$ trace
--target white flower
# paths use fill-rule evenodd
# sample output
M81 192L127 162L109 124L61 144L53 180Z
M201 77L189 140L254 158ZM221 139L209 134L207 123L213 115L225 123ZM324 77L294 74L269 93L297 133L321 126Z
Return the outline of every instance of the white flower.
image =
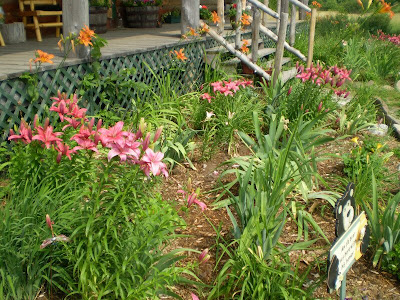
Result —
M342 39L342 44L344 47L348 45L347 41L343 40Z
M228 119L232 119L235 114L235 112L231 113L232 112L228 111Z
M206 120L212 119L211 118L212 116L216 116L215 115L211 110L211 112L207 112L206 110Z

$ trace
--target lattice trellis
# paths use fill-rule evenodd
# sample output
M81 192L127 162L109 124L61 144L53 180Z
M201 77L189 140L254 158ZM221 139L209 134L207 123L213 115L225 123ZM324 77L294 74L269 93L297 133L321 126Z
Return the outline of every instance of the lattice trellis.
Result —
M190 91L193 87L202 83L204 70L204 54L202 50L217 46L216 42L210 39L186 43L178 43L172 46L119 57L100 60L101 67L99 71L101 76L106 76L124 69L135 68L138 72L126 79L144 83L151 87L156 94L159 89L156 80L149 68L150 67L156 75L161 76L169 73L171 77L172 88L179 94ZM2 140L6 139L10 130L15 125L19 126L22 117L29 122L37 113L40 117L47 113L51 103L50 97L57 95L57 91L65 92L69 95L79 90L84 76L92 71L92 67L88 62L75 65L68 66L55 70L49 70L38 73L38 84L39 100L31 101L27 91L26 83L19 78L8 79L0 82L0 127L2 131L0 138ZM101 91L97 89L84 94L81 101L88 109L88 114L93 115L106 107L100 96ZM143 101L149 101L153 96L152 92L133 89L118 103L124 109L131 109L131 99L139 97ZM172 70L170 52L184 47L184 51L188 59L184 70ZM275 43L264 37L265 47L273 47ZM297 30L304 30L305 25L300 25Z

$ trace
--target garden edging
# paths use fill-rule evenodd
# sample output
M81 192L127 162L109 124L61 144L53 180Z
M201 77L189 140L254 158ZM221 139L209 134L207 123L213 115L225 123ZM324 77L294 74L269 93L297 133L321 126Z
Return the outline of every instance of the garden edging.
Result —
M395 137L399 140L400 140L400 120L391 115L390 116L390 111L388 107L385 102L381 99L377 97L375 99L375 103L378 104L378 108L382 111L385 117L385 123L389 126L391 126L394 132Z

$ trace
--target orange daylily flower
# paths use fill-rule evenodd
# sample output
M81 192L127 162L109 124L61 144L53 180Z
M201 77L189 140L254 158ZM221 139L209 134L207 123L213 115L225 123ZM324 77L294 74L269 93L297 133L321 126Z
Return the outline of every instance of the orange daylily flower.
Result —
M86 24L85 27L81 29L80 33L79 34L78 41L82 44L86 46L90 45L93 46L92 42L91 41L92 37L96 36L95 35L94 31L89 29L89 28Z
M198 34L194 28L190 27L188 27L190 31L191 32L187 35L195 36L198 36Z
M36 50L36 59L32 62L37 63L37 62L44 63L48 63L53 64L53 61L51 59L55 58L53 54L50 54L40 50Z
M250 25L250 19L249 21L250 16L245 13L243 13L243 15L241 17L241 23L243 26Z
M362 8L363 10L364 8L363 4L361 0L357 0L358 6L359 4Z
M246 40L243 40L243 43L240 49L241 51L242 52L246 54L249 53L249 48L247 47L249 44L250 43Z
M179 51L179 52L175 50L174 51L175 54L177 59L180 60L185 61L183 60L187 60L187 58L183 52L183 48L182 47Z
M212 12L212 19L213 23L217 23L221 22L221 20L216 11Z
M315 1L313 1L312 4L314 7L321 8L322 6L319 2Z
M207 24L202 24L204 25L200 28L200 32L203 33L208 33L209 32L209 28Z
M381 0L381 2L383 6L379 11L379 13L388 13L390 14L390 18L393 18L394 14L395 13L391 10L392 8L390 4L385 2L384 0Z

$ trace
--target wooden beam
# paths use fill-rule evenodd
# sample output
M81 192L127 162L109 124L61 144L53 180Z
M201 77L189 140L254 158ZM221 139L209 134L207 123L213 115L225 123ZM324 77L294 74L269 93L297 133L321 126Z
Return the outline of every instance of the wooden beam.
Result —
M197 29L199 27L200 19L199 8L200 4L200 0L182 0L181 15L181 34L183 35L187 33L190 29L191 28Z
M220 21L218 25L218 33L221 34L223 33L225 24L225 20L224 15L225 15L224 10L224 0L218 0L217 7L217 12L220 19Z
M297 10L295 5L293 3L291 6L291 10L290 27L290 36L289 43L292 47L294 45L295 41L296 23L296 18Z
M235 40L235 48L238 49L240 48L241 36L241 25L242 9L243 9L241 0L237 0L237 5L236 12L237 10L236 17L236 21Z
M252 61L257 64L258 56L259 41L260 33L259 35L260 29L260 19L261 15L259 10L257 7L253 6L252 8L253 12L252 29L252 38L251 55Z
M260 9L271 16L277 19L279 19L279 14L269 8L265 5L256 0L248 0L251 4L259 9ZM268 5L268 0L266 0L266 1Z
M262 25L267 26L268 18L268 14L264 11L263 10L262 19ZM269 0L264 0L264 3L265 7L270 8L268 7L269 3ZM279 18L279 15L278 16Z
M278 40L276 48L274 67L274 70L273 85L275 85L277 81L277 79L281 71L282 66L282 62L284 50L284 45L286 37L287 26L288 22L288 13L282 11L281 15L279 31L278 36Z
M311 65L313 60L313 50L314 44L315 30L316 22L317 10L316 8L312 8L311 15L310 29L309 36L308 54L307 63L307 67L308 69Z
M4 47L5 45L4 39L3 38L1 32L0 33L0 46Z
M80 31L85 25L88 26L89 22L89 5L88 1L76 0L70 0L66 1L63 1L62 5L63 19L63 34L66 38L70 33L78 35ZM82 45L77 45L75 53L75 56L79 58L88 58L90 55L90 48ZM69 55L74 56L71 50ZM69 45L66 46L69 47Z
M277 0L277 12L279 15L280 17L281 15L281 0ZM280 18L276 20L276 30L277 34L279 32L280 22Z

